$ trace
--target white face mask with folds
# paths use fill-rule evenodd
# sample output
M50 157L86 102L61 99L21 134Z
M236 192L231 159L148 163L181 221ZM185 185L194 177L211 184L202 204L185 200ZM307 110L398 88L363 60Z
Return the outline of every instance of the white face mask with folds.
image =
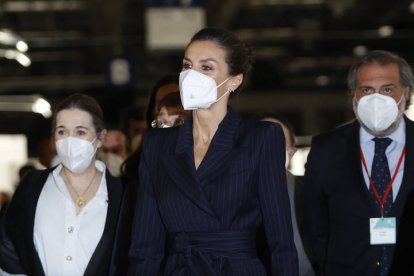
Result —
M403 94L398 102L398 103L391 97L387 96L377 93L373 93L373 94L362 97L357 104L356 112L359 119L363 124L368 129L375 133L381 132L387 130L393 123L397 121L402 112L400 112L398 106L404 97Z
M227 81L231 78L228 78L218 85L216 83L214 79L197 71L192 69L188 69L180 73L179 83L180 89L180 93L182 104L185 110L206 109L210 107L213 103L217 102L227 94L233 91L229 90L225 93L219 98L217 98L217 89Z
M71 171L75 173L79 173L84 171L90 164L95 155L97 148L93 147L93 142L97 139L95 138L91 143L90 141L74 137L68 136L68 137L61 139L56 142L56 148L59 159L64 166Z

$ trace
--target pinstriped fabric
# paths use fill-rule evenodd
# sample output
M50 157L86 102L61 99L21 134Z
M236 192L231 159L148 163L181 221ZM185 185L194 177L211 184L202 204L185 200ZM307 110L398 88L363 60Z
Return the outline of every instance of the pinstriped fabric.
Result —
M167 232L205 232L254 230L264 224L272 257L272 275L297 275L297 260L292 231L284 165L285 154L283 133L280 127L273 124L242 121L233 110L229 109L228 113L220 125L210 145L208 152L196 171L194 164L192 126L192 117L181 127L166 129L157 129L147 132L144 138L144 145L140 169L140 188L134 221L132 243L130 253L131 266L129 270L130 275L157 275L163 258L169 254L164 251ZM225 258L218 256L207 256L211 261L219 259L220 265L216 275L265 275L264 266L258 258L238 259ZM169 271L174 271L174 266L179 266L174 256L167 256L166 266ZM232 246L231 250L237 250L237 242Z

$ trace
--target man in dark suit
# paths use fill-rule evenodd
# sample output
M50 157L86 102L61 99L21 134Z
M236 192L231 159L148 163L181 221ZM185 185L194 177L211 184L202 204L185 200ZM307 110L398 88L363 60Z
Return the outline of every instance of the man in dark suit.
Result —
M414 123L405 117L403 113L408 104L413 86L413 78L411 70L407 62L395 54L384 51L372 51L360 58L351 69L348 78L348 84L353 96L353 104L356 120L327 133L317 136L313 139L306 167L304 191L304 218L310 242L318 264L324 275L346 276L359 275L387 275L394 251L398 222L408 194L414 187L414 170L410 169L414 164Z

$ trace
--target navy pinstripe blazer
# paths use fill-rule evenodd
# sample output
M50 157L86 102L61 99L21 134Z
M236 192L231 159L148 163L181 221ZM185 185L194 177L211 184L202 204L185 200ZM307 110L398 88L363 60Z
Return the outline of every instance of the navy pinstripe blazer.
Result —
M206 155L196 171L194 160L192 128L192 116L181 127L149 130L145 135L139 171L140 185L134 219L131 247L129 253L130 260L129 275L155 275L164 269L163 273L170 275L195 275L190 272L180 274L179 267L191 259L191 250L180 254L168 254L165 249L167 234L173 232L209 232L255 230L263 224L266 233L272 271L272 275L297 275L298 267L296 250L294 246L284 164L285 156L284 134L278 125L264 122L248 122L241 119L230 107L228 113L220 124ZM248 258L226 258L219 254L204 255L210 264L219 262L213 274L204 270L203 275L266 275L262 261L255 256ZM221 240L226 243L224 236ZM193 263L196 268L198 263Z

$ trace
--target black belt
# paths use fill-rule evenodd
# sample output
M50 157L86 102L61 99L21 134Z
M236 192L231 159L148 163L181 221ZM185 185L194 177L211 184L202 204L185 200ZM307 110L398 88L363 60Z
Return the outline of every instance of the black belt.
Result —
M167 274L182 275L217 275L220 270L221 262L222 258L237 259L248 259L257 257L255 238L256 238L256 231L247 230L241 231L229 231L207 232L177 232L168 234L168 239L169 249L171 257L176 259L174 268L167 268Z

